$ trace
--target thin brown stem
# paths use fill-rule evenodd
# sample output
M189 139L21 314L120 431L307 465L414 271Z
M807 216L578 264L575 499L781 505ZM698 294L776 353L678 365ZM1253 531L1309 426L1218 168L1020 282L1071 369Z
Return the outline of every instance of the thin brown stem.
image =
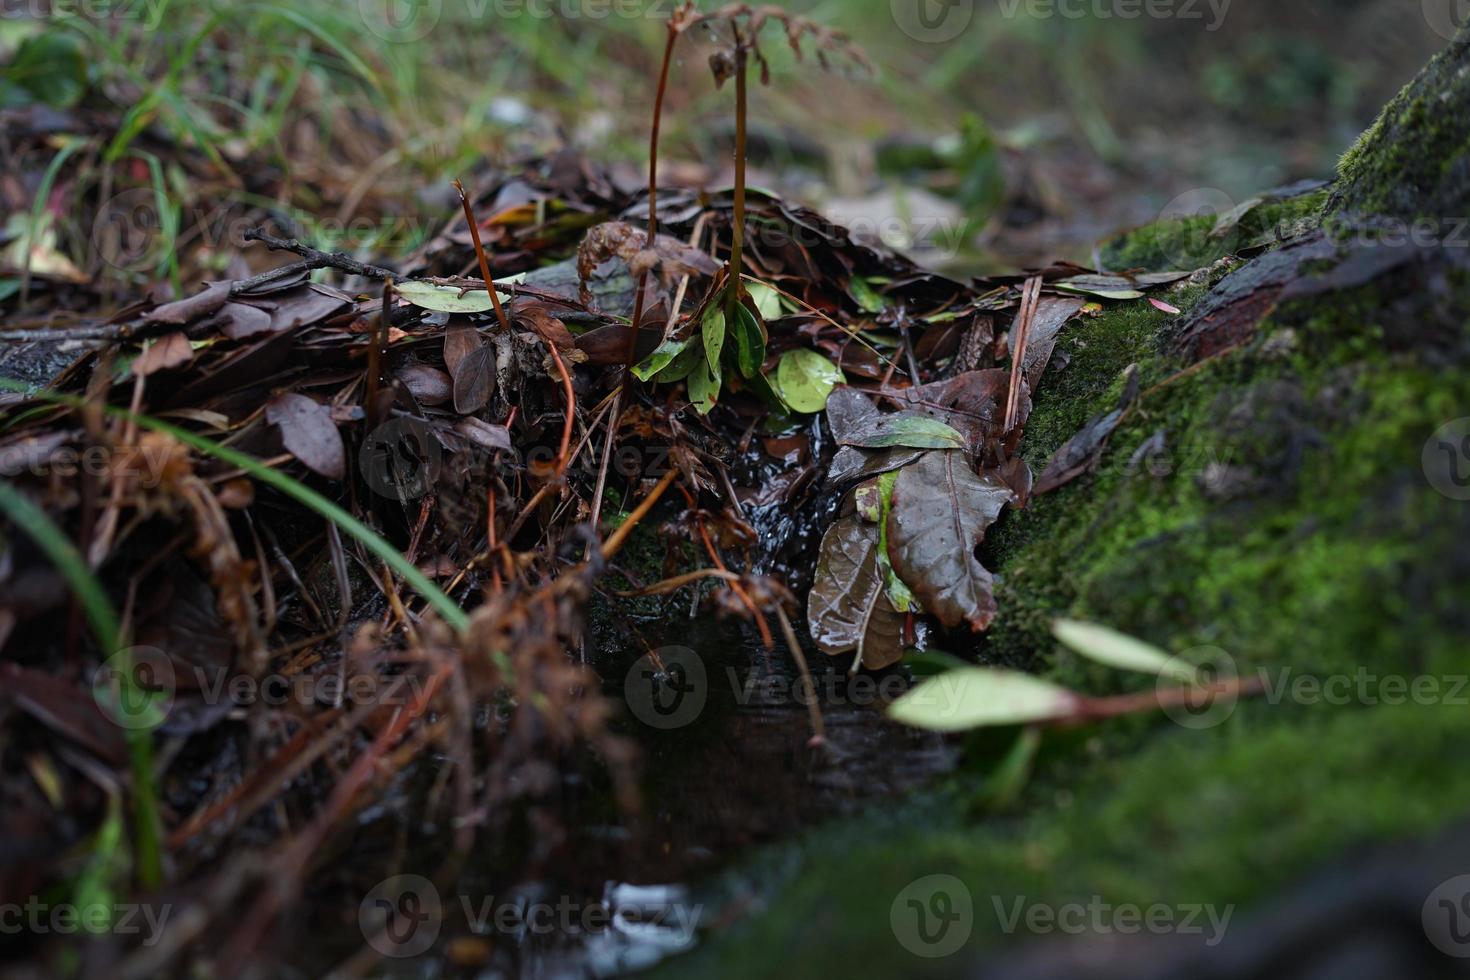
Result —
M733 324L743 291L742 271L745 222L746 163L747 141L747 79L748 55L737 27L735 33L736 128L734 200L732 239L729 267L727 320Z
M462 183L456 179L453 184L459 195L471 235L478 263L498 321L502 331L507 332L511 329L510 321L501 304L490 270L487 256L483 246L479 230L468 195Z

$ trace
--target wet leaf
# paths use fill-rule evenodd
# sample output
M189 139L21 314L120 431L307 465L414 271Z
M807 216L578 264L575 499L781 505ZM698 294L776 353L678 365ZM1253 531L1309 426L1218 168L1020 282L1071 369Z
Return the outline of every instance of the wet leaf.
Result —
M701 321L701 334L703 338L703 346L708 365L713 371L718 372L720 359L724 345L726 330L726 316L722 305L716 302L707 309Z
M783 312L783 299L776 289L764 283L755 282L747 284L746 291L760 316L764 320L768 321L779 318Z
M1043 723L1075 715L1083 705L1083 699L1075 693L1025 673L981 667L969 667L930 677L889 706L888 717L909 726L937 732L957 732L978 728Z
M634 367L633 372L638 379L646 382L669 366L672 361L689 346L690 340L665 340L651 355Z
M751 378L759 374L766 355L767 334L763 325L745 305L737 305L737 318L735 323L730 325L729 335L733 346L735 363L741 375L746 378Z
M267 403L266 414L268 422L280 430L283 444L300 462L316 473L331 479L342 479L345 473L345 451L342 439L328 407L306 396L294 393L282 393Z
M849 282L849 294L862 310L869 313L881 313L886 307L886 301L882 295L875 290L868 280L855 276Z
M1143 641L1103 626L1061 618L1053 624L1052 633L1058 640L1082 656L1115 669L1141 672L1175 679L1187 684L1198 682L1198 672L1191 664Z
M894 609L886 593L878 555L879 547L879 528L852 516L832 524L822 539L814 585L808 597L808 614L811 634L821 651L833 656L857 650L862 664L870 669L882 669L902 659L904 616Z
M405 301L417 307L438 312L464 314L483 313L493 310L494 304L487 290L483 288L465 288L437 284L425 281L405 281L395 287L396 294ZM510 297L499 293L501 303L509 303Z
M482 345L469 352L459 363L453 373L453 399L456 412L462 415L469 415L479 411L485 407L494 391L496 380L496 362L494 349L487 345Z
M843 445L832 458L827 477L829 484L836 485L859 479L865 479L898 469L917 460L926 450L899 447L870 451Z
M653 377L657 383L674 383L687 378L701 364L705 362L702 339L696 336L690 340L684 348L674 355L670 362Z
M861 425L845 433L839 441L842 445L873 449L899 447L914 449L963 449L967 446L964 436L948 424L921 413L905 411L891 414L881 414L871 417Z
M798 349L783 354L776 370L775 387L784 402L796 411L810 414L823 411L834 388L844 381L842 372L826 358L812 350Z
M996 614L992 577L975 556L975 549L1013 496L1010 489L998 481L976 475L963 452L932 452L899 472L886 527L890 558L898 575L915 593L926 610L936 615L946 627L954 628L965 622L974 632L986 629Z
M719 397L722 381L717 365L706 363L696 363L687 380L690 401L701 415L707 415L714 407Z

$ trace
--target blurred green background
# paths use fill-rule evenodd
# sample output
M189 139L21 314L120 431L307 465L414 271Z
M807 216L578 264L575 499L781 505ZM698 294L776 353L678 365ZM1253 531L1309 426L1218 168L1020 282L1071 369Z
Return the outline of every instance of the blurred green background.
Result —
M773 80L753 100L752 180L829 209L840 219L871 218L872 232L927 259L972 271L1061 257L1086 258L1105 234L1151 220L1186 191L1234 201L1298 179L1330 176L1336 157L1445 39L1436 0L868 0L809 0L785 5L852 36L879 69L871 77L795 63L776 29L768 38ZM41 242L86 275L109 271L85 252L98 203L127 185L148 188L174 208L173 225L190 197L226 194L247 204L378 220L379 232L320 230L321 243L381 254L410 251L452 207L447 181L571 144L635 182L644 163L654 71L672 0L315 0L310 4L213 0L5 0L0 36L0 97L10 266L22 257L13 246ZM664 155L667 180L698 185L729 179L731 95L714 89L706 62L711 44L697 34L684 41L670 93ZM957 249L932 232L958 222L967 239ZM188 227L167 227L171 245L188 248ZM426 215L411 227L379 218Z

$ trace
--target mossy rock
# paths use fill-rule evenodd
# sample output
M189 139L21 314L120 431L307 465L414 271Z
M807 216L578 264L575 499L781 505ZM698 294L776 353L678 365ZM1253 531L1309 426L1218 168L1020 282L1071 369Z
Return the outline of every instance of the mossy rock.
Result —
M972 739L972 768L920 798L821 828L755 856L706 896L727 909L755 909L709 937L703 949L664 965L663 976L954 976L1046 937L1005 925L1014 902L1055 907L1095 898L1110 904L1229 907L1243 932L1265 903L1329 867L1398 842L1440 832L1470 814L1470 772L1455 762L1470 730L1462 679L1469 674L1470 501L1459 499L1458 442L1441 427L1470 415L1470 258L1461 250L1416 248L1378 275L1273 304L1246 343L1199 363L1178 347L1179 321L1144 303L1121 305L1069 327L1059 347L1071 361L1043 382L1027 432L1026 457L1037 468L1091 417L1115 406L1122 369L1139 364L1144 394L1113 435L1099 468L998 524L985 543L987 565L998 570L1000 615L985 640L984 660L1029 668L1076 689L1099 695L1148 690L1148 681L1108 671L1056 650L1048 624L1063 615L1105 623L1187 656L1214 660L1266 680L1267 695L1243 700L1209 726L1142 716L1048 737L1033 777L1007 811L989 809L986 778L999 760L996 736ZM1341 187L1310 205L1324 214L1370 206L1401 217L1456 202L1454 172L1470 158L1457 137L1411 145L1440 155L1404 172L1404 188L1373 198L1364 190L1394 139L1418 139L1426 91L1447 93L1443 124L1463 134L1470 121L1462 37L1395 103L1345 163ZM973 932L965 949L938 960L915 955L892 926L901 892L931 873L957 877L973 900ZM1427 889L1365 925L1339 921L1312 941L1319 952L1390 920L1416 923ZM1220 289L1221 267L1168 297L1187 313ZM1302 272L1323 279L1354 255L1346 249ZM1175 229L1151 229L1134 243L1165 241ZM1093 976L1065 956L1067 975ZM1444 867L1445 879L1470 867Z
M1443 219L1466 216L1470 198L1470 58L1470 28L1465 28L1387 107L1340 162L1340 182L1328 206L1328 211L1409 220L1420 218Z

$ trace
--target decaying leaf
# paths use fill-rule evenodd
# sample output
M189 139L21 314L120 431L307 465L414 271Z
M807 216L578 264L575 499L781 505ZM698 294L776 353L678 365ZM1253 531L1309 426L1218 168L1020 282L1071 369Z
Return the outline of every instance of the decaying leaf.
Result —
M890 557L896 572L931 613L950 629L966 622L974 632L987 628L998 610L992 593L992 577L974 554L985 533L1013 497L1011 489L993 478L982 478L973 471L964 452L932 452L899 472L886 529Z
M879 560L879 528L854 516L835 522L826 533L821 544L814 586L807 601L811 633L821 651L833 656L857 650L861 664L870 669L882 669L902 659L904 616L894 609L888 597Z
M720 267L708 254L677 239L658 234L652 248L648 247L648 232L626 222L608 222L592 228L582 241L577 258L577 270L581 285L581 299L590 305L592 297L586 286L599 265L615 257L626 262L635 277L644 272L657 270L662 280L668 285L681 276L713 276Z
M345 451L342 439L328 407L306 396L294 393L283 393L272 399L266 406L267 421L279 429L284 447L312 471L331 479L342 479L345 474Z
M496 385L496 361L494 349L486 344L474 348L459 361L453 373L453 397L455 410L462 415L468 415L479 411L487 405Z
M1035 484L1032 495L1040 495L1058 488L1094 467L1099 460L1108 440L1137 394L1137 365L1131 365L1127 371L1128 380L1118 408L1093 418L1082 429L1055 452Z

